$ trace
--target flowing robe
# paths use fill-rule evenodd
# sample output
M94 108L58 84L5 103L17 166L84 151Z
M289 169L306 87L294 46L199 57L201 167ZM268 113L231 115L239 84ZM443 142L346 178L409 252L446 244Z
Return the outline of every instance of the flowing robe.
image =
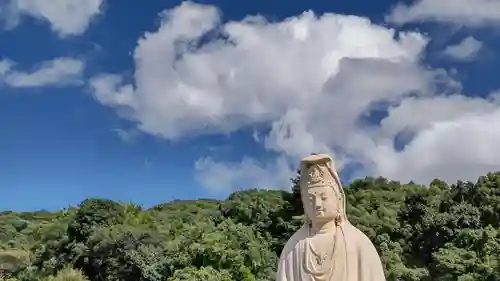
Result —
M277 274L277 281L316 281L320 280L329 281L385 281L385 276L380 258L374 246L367 236L347 221L338 226L335 236L335 246L333 267L329 278L323 279L316 279L305 269L307 247L309 232L307 224L301 228L289 239L284 248L280 257Z

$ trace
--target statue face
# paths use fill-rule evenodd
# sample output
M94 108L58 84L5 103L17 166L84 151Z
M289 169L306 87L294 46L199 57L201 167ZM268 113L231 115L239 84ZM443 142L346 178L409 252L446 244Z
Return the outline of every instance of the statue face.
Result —
M306 194L303 194L303 201L304 211L311 220L318 221L329 221L335 219L339 208L340 201L333 187L329 186L319 186L317 187L313 187L308 189Z

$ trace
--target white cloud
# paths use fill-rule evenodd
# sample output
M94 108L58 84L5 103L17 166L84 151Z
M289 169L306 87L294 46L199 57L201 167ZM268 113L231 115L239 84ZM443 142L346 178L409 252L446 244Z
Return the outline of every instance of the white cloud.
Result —
M295 172L291 169L288 161L283 157L278 157L275 161L264 164L259 163L250 158L245 158L240 162L234 163L216 162L211 158L205 158L198 160L195 164L195 170L198 172L196 176L198 181L202 183L214 193L237 189L249 189L248 183L252 183L256 187L268 189L282 189L290 186L290 179L295 176Z
M11 69L13 65L13 62L9 60L5 59L4 60L0 60L0 77L4 77Z
M141 122L142 130L168 138L174 138L192 133L229 131L258 122L276 121L293 109L307 111L318 105L322 98L336 98L323 91L328 82L332 87L347 88L341 80L335 80L341 68L350 71L362 71L358 64L367 64L376 70L379 63L391 73L379 72L379 78L391 79L392 75L403 76L404 81L396 85L408 90L418 88L425 79L413 62L427 42L423 37L415 33L402 34L399 42L393 39L394 31L373 25L366 19L346 16L326 15L319 19L311 12L275 24L267 23L261 18L249 18L244 21L227 23L220 28L231 40L214 40L200 49L194 50L191 43L196 41L206 32L216 27L219 17L216 8L186 2L163 16L163 23L157 32L146 34L139 42L134 54L136 64L135 85L121 83L121 78L114 75L103 75L91 80L97 98L103 103L113 106L125 106L133 110L133 118ZM372 99L365 93L358 92L361 105L353 104L356 110L368 105ZM376 88L380 83L365 72L363 77ZM386 88L391 88L389 95L397 96L400 92L392 85L382 85ZM355 90L365 91L369 88L357 83ZM347 106L336 102L341 109ZM379 99L385 94L381 88Z
M419 22L428 21L446 23L450 23L460 25L478 26L500 22L500 1L496 0L417 0L412 5L400 4L396 5L387 18L388 21L398 24L403 24L411 22Z
M7 26L11 28L19 24L23 16L30 16L48 22L51 26L52 30L63 37L73 35L79 35L85 32L94 18L102 12L104 0L51 0L49 5L46 0L12 0L0 7L3 12L3 16L6 21Z
M381 121L381 125L378 132L388 136L394 136L399 132L406 130L419 131L429 129L435 122L450 121L465 115L466 114L479 114L485 112L490 112L497 109L497 103L480 98L472 98L455 94L456 95L413 98L408 98L404 100L399 104L389 109L389 115Z
M459 179L466 180L473 180L487 172L500 170L500 150L497 146L500 142L500 111L497 104L493 105L483 102L482 106L478 103L475 109L458 114L458 107L453 117L430 122L425 130L420 131L402 152L396 152L390 147L380 145L371 152L371 158L377 160L375 173L385 175L390 178L394 178L405 181L416 180L427 183L436 177L451 182ZM430 104L431 108L441 109Z
M49 86L60 86L78 84L82 83L81 76L85 66L83 61L71 58L59 58L41 63L28 72L19 71L14 69L16 64L14 62L7 60L0 61L0 83L6 84L8 86L18 88L25 88Z
M127 129L118 128L111 130L115 132L116 132L119 137L124 141L130 143L134 142L141 134L141 132L136 129Z
M455 45L449 46L442 52L447 56L459 61L468 61L472 60L476 58L483 45L482 41L479 41L472 37L467 37L459 43Z
M439 122L462 122L467 115L496 110L497 106L490 100L469 99L458 95L460 84L450 78L445 71L428 69L421 64L422 53L428 41L422 34L406 32L396 34L394 30L376 25L362 17L328 14L318 17L309 12L271 24L261 17L250 17L238 22L221 23L218 11L213 7L186 2L163 14L161 25L157 31L145 34L134 51L135 73L133 84L125 83L122 77L112 74L98 75L90 83L97 101L116 108L123 117L137 121L139 130L168 139L182 138L187 135L230 132L243 127L266 123L272 128L270 132L254 135L254 139L267 149L281 155L276 162L260 163L246 157L241 164L214 162L211 158L200 160L197 164L198 178L211 188L276 186L280 182L289 186L289 176L296 172L284 163L292 163L295 167L299 158L311 152L329 152L335 154L339 168L354 161L364 163L363 175L378 174L396 179L426 180L440 169L425 170L429 153L439 155L440 151L420 151L413 160L393 147L394 138L403 131L409 131L416 136L408 147L427 147L420 144L423 135L432 133ZM389 115L378 124L363 123L363 116L374 110L385 110L388 105ZM214 30L225 35L225 39L205 40L204 34ZM457 167L455 177L468 176ZM480 158L473 158L478 167L483 164ZM402 167L411 167L415 169L400 173ZM204 46L195 47L203 39ZM453 140L442 135L447 142ZM428 146L430 150L440 146Z

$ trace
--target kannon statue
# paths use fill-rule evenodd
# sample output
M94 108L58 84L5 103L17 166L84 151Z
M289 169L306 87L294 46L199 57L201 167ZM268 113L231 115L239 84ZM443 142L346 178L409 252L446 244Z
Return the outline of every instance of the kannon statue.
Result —
M334 161L329 155L321 154L308 156L301 161L301 180L300 185L305 216L305 223L287 242L281 254L278 266L277 281L385 281L385 276L380 258L373 244L367 236L349 222L346 215L346 202L344 192L338 175L334 167Z

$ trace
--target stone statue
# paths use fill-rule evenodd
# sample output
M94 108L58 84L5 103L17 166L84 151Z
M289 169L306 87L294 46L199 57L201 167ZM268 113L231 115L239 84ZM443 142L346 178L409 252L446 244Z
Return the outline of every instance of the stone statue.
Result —
M339 177L334 167L333 159L329 155L322 154L308 156L301 161L301 180L300 185L306 222L287 242L281 254L278 266L277 281L385 281L385 276L380 258L374 246L367 236L349 222L345 213L346 206L345 197Z

